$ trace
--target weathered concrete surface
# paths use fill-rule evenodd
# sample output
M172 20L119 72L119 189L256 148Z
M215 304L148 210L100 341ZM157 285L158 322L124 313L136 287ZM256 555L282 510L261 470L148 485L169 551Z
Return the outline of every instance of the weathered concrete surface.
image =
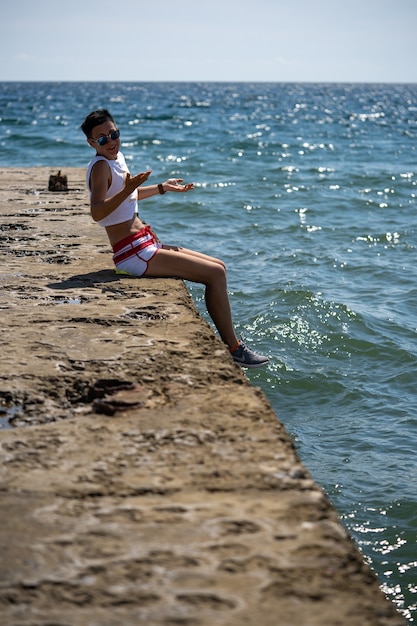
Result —
M196 311L182 281L136 279L117 276L112 270L108 244L101 229L89 222L82 170L67 170L71 191L61 194L47 193L48 169L0 170L0 276L1 348L0 397L3 423L9 420L16 428L0 430L0 550L0 622L2 626L151 626L179 624L205 626L395 626L405 622L380 592L377 581L340 524L337 515L297 457L292 443L263 394L252 386Z

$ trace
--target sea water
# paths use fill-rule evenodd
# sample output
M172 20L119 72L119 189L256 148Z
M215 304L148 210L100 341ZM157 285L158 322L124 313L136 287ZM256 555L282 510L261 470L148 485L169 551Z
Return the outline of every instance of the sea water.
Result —
M186 195L171 194L141 202L140 213L165 242L187 246L222 258L227 263L230 295L236 327L253 348L270 356L269 367L246 373L254 385L260 386L294 440L302 460L330 498L348 530L378 576L382 588L411 624L417 619L417 474L415 456L417 445L417 282L415 269L417 240L417 85L371 84L121 83L1 83L0 88L0 166L29 167L43 165L56 169L85 165L93 154L78 126L91 109L108 107L121 130L122 150L133 173L152 168L151 183L175 176L196 183L195 191ZM202 288L189 284L189 288L200 310L204 312Z

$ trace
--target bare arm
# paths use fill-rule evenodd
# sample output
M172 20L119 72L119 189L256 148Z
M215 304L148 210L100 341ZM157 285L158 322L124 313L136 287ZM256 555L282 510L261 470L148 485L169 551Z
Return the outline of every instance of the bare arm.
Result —
M165 192L171 191L172 192L186 192L195 188L193 183L183 184L179 184L183 182L183 179L176 179L172 178L162 183L163 188ZM160 193L158 185L147 186L138 189L138 199L141 200L152 196Z

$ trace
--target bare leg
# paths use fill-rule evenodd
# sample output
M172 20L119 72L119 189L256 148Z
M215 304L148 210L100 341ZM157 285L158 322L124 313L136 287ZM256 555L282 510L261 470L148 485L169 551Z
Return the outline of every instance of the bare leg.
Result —
M188 249L163 246L149 263L145 276L162 277L175 277L205 285L205 299L208 312L216 327L222 340L231 349L237 345L238 340L233 327L229 300L227 292L226 269L224 263L218 259Z

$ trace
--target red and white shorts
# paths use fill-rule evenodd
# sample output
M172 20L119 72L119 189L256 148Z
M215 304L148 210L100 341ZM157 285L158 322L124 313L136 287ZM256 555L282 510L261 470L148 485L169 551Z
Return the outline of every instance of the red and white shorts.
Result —
M146 226L138 232L128 236L113 246L113 260L117 270L136 276L143 276L146 272L148 267L148 263L162 246L159 242L149 226Z

